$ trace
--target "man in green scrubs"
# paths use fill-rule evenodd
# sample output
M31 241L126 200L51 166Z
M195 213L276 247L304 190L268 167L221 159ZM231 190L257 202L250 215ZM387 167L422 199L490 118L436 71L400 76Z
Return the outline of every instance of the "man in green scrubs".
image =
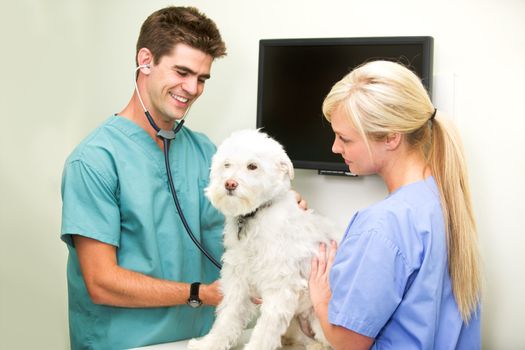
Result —
M69 299L70 345L74 349L123 349L196 337L207 333L213 321L214 308L222 299L217 281L219 270L204 257L187 235L173 201L168 184L163 155L163 145L145 116L143 106L149 110L155 123L162 129L171 130L176 126L190 106L202 93L214 59L225 55L226 49L214 22L194 8L168 7L155 12L144 22L137 44L137 88L127 106L120 112L112 116L80 143L65 162L62 185L63 210L61 237L69 249L67 270ZM207 186L210 163L216 148L206 136L183 127L172 141L169 154L174 182L183 212L193 232L207 250L218 260L222 253L223 217L210 204L203 194L203 189ZM190 307L187 303L192 282L201 282L198 296L202 302L201 307Z

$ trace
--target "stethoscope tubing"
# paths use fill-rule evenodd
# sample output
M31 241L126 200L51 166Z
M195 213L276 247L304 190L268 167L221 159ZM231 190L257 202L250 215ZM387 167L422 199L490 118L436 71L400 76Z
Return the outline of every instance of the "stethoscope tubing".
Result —
M195 236L192 231L186 219L179 202L173 180L169 158L169 152L171 140L175 139L176 134L179 132L183 125L190 106L188 108L174 130L165 130L158 127L143 102L138 89L137 83L135 78L135 88L139 101L150 124L157 133L157 137L161 138L163 142L163 151L169 187L179 216L188 235L195 245L205 256L213 264L220 270L222 266L203 246ZM137 70L146 66L140 66L135 70Z
M170 190L176 207L182 222L184 226L186 231L193 242L197 247L208 259L211 262L220 270L223 266L207 251L197 239L193 233L187 221L180 205L173 181L170 164L169 157L170 139L162 138L163 142L165 163L168 179ZM180 122L176 129L175 134L178 130L181 123Z

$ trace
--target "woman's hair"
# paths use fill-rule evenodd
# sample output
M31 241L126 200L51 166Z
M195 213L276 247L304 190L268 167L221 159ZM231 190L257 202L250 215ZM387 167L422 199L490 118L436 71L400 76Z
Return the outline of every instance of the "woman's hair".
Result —
M226 48L216 24L210 19L193 7L179 7L171 6L159 10L150 15L142 25L136 48L136 56L141 48L147 48L152 52L155 65L165 55L170 54L176 44L181 43L185 44L202 51L215 59L226 55Z
M463 320L468 322L473 312L476 312L480 296L481 283L478 261L477 231L472 206L466 167L462 145L456 128L449 120L436 111L420 79L411 71L400 64L387 61L373 61L358 67L334 85L323 104L323 112L328 121L337 109L343 108L350 121L364 138L370 151L368 140L382 140L393 133L401 133L411 149L423 154L439 189L447 236L449 270L453 292Z

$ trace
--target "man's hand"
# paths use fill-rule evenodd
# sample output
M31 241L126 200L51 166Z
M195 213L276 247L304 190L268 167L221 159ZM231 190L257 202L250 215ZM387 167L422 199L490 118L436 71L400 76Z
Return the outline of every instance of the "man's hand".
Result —
M219 279L211 284L207 285L201 285L200 290L200 295L202 302L206 305L217 306L222 301L223 297ZM258 297L251 297L251 302L257 305L262 304L262 299Z
M258 297L250 297L251 302L256 305L259 305L263 303L263 302L262 298Z
M296 200L298 204L298 206L304 210L306 210L308 209L308 205L306 200L302 198L302 196L297 191L293 190L292 191L296 198Z
M222 300L223 296L219 280L217 280L211 284L207 285L201 285L200 290L200 297L202 301L205 305L217 306Z

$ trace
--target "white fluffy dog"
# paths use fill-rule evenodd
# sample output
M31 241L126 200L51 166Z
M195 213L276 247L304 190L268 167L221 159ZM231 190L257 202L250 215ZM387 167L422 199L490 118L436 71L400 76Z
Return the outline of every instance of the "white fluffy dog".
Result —
M194 350L225 350L235 346L247 324L255 315L256 305L251 302L251 297L261 297L260 315L245 349L254 350L272 350L280 347L282 338L287 344L302 343L309 349L329 349L328 344L324 338L318 321L315 317L308 292L308 281L312 257L318 252L320 241L329 244L330 240L337 240L336 231L330 222L310 210L305 211L298 206L294 193L290 191L290 181L293 177L293 165L280 144L263 133L255 130L243 130L233 134L222 143L213 158L210 183L205 193L210 200L226 217L224 236L225 251L221 273L221 286L224 297L217 309L217 318L209 334L202 339L190 341L188 348Z

